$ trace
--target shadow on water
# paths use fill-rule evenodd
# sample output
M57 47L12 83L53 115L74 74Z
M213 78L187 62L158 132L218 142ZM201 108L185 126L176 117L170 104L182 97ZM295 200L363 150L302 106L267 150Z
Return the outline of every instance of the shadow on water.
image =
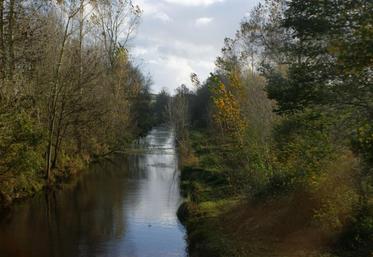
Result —
M176 218L176 210L181 201L179 190L179 172L177 168L177 157L175 152L173 132L166 128L156 128L150 132L146 138L140 140L138 147L159 148L161 152L153 153L149 152L133 154L127 157L118 157L114 161L95 164L87 173L80 178L76 185L65 190L36 196L31 201L16 205L9 217L0 221L0 257L45 257L103 256L118 257L148 257L186 256L185 231Z

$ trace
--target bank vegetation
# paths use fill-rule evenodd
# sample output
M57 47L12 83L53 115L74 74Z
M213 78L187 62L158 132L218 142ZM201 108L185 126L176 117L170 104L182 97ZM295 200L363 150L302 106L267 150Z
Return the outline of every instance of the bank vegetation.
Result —
M149 89L151 82L132 61L128 45L133 36L140 21L142 11L129 0L122 1L112 0L70 0L46 1L0 0L0 205L5 206L15 199L26 197L44 188L52 186L72 176L87 166L95 157L109 154L123 147L150 127L149 111L151 99Z
M266 0L253 9L249 16L244 18L234 38L226 38L221 54L216 61L216 68L207 80L202 83L193 73L191 90L182 85L171 100L171 117L178 133L178 141L182 155L182 189L187 200L178 213L188 228L190 256L370 256L373 252L373 205L372 191L373 149L373 75L372 71L373 49L373 6L371 1L364 0L350 1Z

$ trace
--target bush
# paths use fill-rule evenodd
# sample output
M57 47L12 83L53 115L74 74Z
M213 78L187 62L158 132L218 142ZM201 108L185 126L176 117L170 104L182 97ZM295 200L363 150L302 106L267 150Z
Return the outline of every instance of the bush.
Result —
M3 205L12 201L12 199L25 197L41 189L43 184L42 171L43 160L42 158L43 136L40 129L27 113L13 109L10 116L0 113L0 156L2 156L0 163L0 193Z
M353 220L345 230L342 234L338 242L339 246L343 251L340 255L342 256L351 256L370 257L373 251L373 208L372 207L368 208L364 208L359 210L357 214ZM350 255L348 253L353 253Z

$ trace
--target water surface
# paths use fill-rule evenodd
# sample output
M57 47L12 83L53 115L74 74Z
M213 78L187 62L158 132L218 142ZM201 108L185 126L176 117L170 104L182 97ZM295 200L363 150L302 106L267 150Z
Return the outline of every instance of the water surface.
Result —
M73 257L78 256L97 257L182 257L186 256L185 230L177 219L176 212L181 200L179 190L179 176L175 151L173 131L166 128L156 128L151 131L147 137L141 140L136 146L147 151L120 158L114 161L96 165L85 175L81 177L75 186L53 194L41 195L15 207L11 215L0 220L0 257Z

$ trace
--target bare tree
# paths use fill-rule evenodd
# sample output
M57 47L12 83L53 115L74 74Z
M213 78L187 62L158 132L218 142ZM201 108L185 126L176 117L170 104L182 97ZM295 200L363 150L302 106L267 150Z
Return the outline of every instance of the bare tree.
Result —
M113 68L116 64L117 59L116 57L118 49L125 48L128 42L132 37L139 22L142 11L138 6L133 5L132 0L126 0L122 1L116 0L103 0L94 2L94 16L97 23L101 28L101 36L108 59L109 65Z

